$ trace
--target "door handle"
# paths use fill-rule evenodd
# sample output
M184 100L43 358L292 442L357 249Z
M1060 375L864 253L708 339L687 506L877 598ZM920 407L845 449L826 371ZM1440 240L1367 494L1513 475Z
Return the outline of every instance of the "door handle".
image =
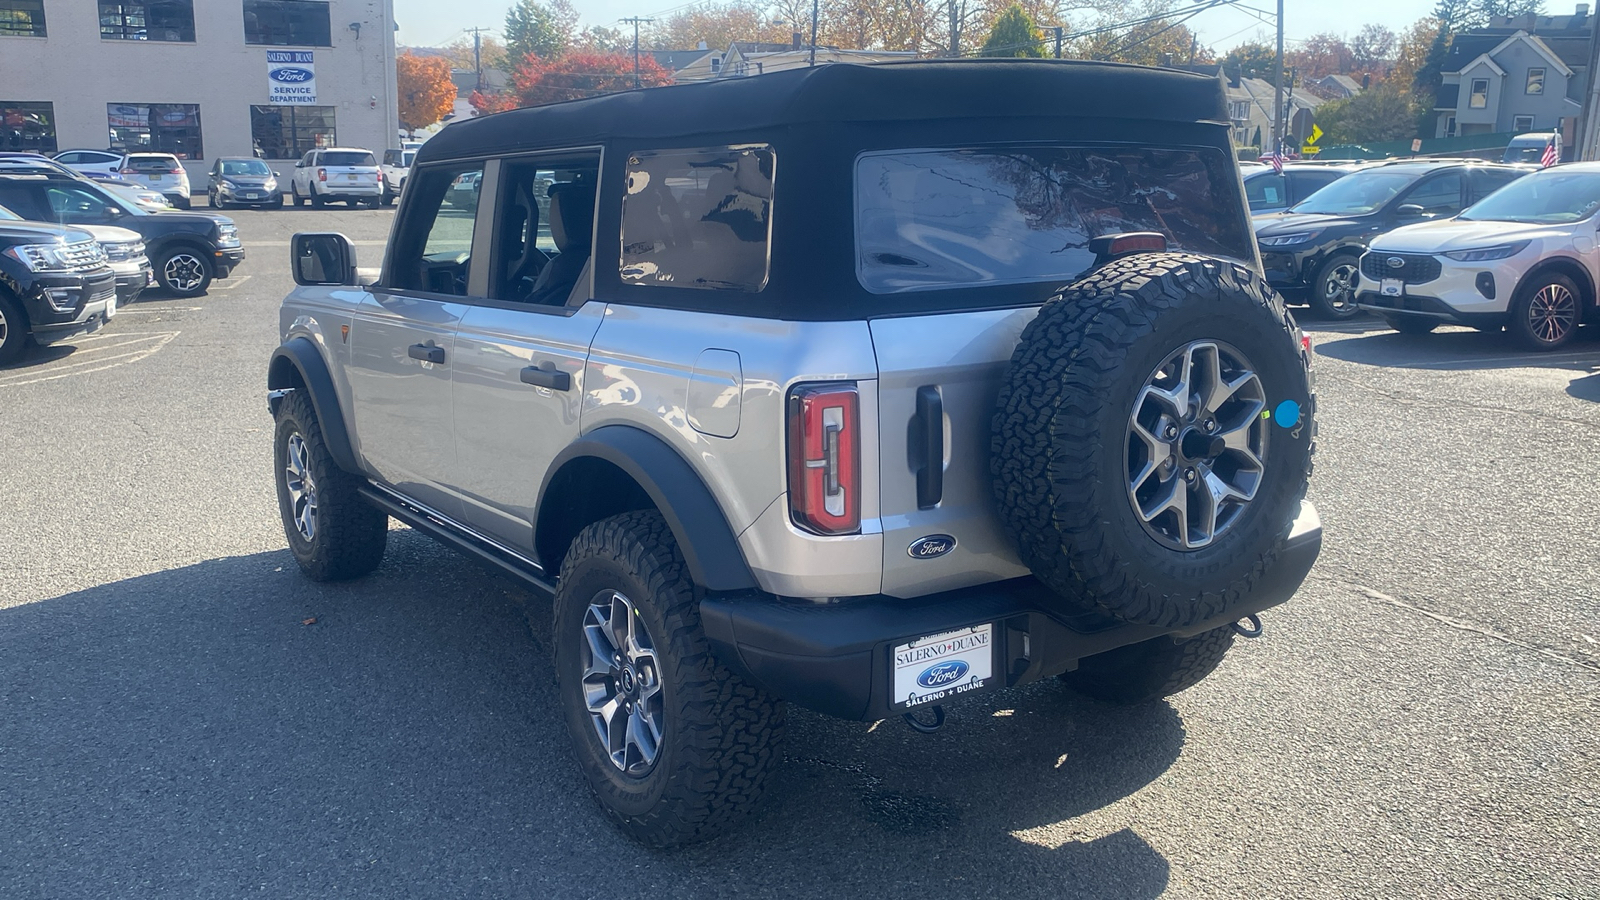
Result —
M918 466L916 470L917 500L919 509L931 509L942 501L945 446L944 437L944 418L941 394L937 386L922 386L917 389L914 419L910 437L911 454Z
M553 368L547 369L536 366L524 367L520 373L520 379L523 383L539 387L565 392L571 390L571 378L570 373L557 370Z
M445 362L446 356L444 348L427 344L416 344L408 347L408 354L410 358L436 364L441 364Z

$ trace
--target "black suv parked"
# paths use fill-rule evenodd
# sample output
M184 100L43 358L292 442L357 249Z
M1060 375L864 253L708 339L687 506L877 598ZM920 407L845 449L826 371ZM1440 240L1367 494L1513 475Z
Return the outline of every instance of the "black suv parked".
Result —
M0 221L0 365L12 361L21 351L30 337L37 343L46 344L101 327L115 311L115 277L99 244L87 232L28 222Z
M1346 176L1321 189L1280 216L1257 218L1255 228L1264 270L1270 285L1292 299L1302 294L1312 308L1329 318L1346 318L1356 315L1355 292L1358 280L1357 262L1373 238L1400 226L1454 215L1466 206L1533 170L1468 160L1433 160L1372 166Z
M150 212L95 184L50 172L21 174L11 168L0 172L0 203L25 219L69 225L114 225L143 235L158 285L183 297L204 294L213 278L226 278L245 258L234 221L223 215L185 212Z

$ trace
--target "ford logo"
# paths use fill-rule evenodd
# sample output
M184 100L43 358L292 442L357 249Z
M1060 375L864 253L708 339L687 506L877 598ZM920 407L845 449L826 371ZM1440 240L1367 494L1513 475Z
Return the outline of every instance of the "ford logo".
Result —
M1404 268L1405 264L1405 259L1398 257L1389 257L1386 261L1387 266L1390 268L1397 269Z
M970 666L963 660L952 660L932 665L917 677L917 683L924 688L938 688L956 683L968 673Z
M947 535L931 535L920 538L909 545L907 553L912 559L929 559L942 556L954 550L957 543L954 537Z
M275 81L288 84L298 84L310 81L314 78L314 71L306 69L291 67L273 68L269 73L269 77Z

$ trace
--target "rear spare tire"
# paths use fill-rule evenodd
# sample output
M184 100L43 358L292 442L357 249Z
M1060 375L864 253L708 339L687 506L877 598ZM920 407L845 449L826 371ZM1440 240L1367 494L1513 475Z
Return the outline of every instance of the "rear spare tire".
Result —
M1163 252L1115 260L1052 298L1023 332L1002 387L993 426L991 465L999 513L1024 562L1071 607L1139 624L1179 628L1218 618L1271 567L1293 521L1309 475L1314 432L1308 360L1283 301L1258 275L1236 262Z

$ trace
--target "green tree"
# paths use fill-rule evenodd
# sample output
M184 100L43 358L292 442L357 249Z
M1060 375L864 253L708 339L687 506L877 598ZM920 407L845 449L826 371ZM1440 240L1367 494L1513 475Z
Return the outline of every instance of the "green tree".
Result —
M1402 140L1416 135L1417 109L1412 97L1394 84L1384 83L1351 98L1323 103L1316 111L1316 124L1324 130L1324 136L1320 143L1325 146L1337 143L1360 143Z
M1258 42L1250 42L1236 46L1227 52L1222 61L1223 68L1230 72L1237 69L1241 77L1259 77L1271 81L1276 63L1276 53L1274 48L1266 44Z
M1012 4L997 18L981 51L983 57L1041 58L1045 56L1043 35L1020 5Z
M504 33L507 61L513 68L531 53L543 59L558 58L568 50L573 41L578 16L568 0L552 0L548 3L542 3L537 0L519 0L507 12Z

